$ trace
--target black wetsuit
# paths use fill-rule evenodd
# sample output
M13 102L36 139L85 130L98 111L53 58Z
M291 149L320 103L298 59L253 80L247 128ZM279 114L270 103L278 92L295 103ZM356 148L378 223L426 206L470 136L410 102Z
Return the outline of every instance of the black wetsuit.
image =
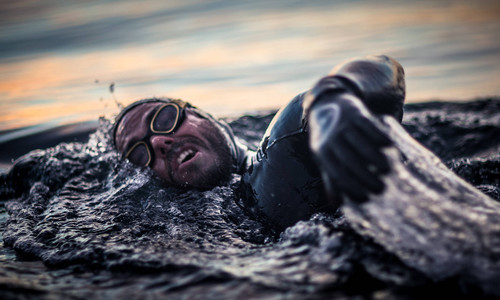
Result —
M241 189L243 203L253 213L264 217L273 225L281 230L301 220L305 220L317 212L333 212L337 207L326 197L318 161L311 150L309 143L309 131L307 119L308 112L321 95L327 93L346 92L354 95L364 103L374 115L390 114L401 122L404 97L404 76L401 66L395 61L384 56L359 59L343 64L331 75L322 79L311 91L298 95L285 107L277 113L266 132L255 155L249 159L247 170L243 175Z
M276 115L266 133L255 155L251 158L250 165L242 179L242 198L246 207L252 210L256 214L264 214L272 224L281 228L293 225L296 221L309 218L313 213L321 211L332 211L333 207L327 204L323 189L320 173L313 159L313 155L309 147L307 124L302 120L303 110L302 105L305 93L297 96L283 109Z

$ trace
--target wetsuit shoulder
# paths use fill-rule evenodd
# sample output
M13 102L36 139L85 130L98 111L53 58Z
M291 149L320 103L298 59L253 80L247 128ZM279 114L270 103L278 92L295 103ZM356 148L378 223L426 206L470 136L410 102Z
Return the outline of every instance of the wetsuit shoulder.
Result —
M285 107L277 113L270 125L246 173L242 176L241 196L246 208L256 215L263 215L266 221L280 230L292 225L298 221L307 219L314 213L328 210L325 200L322 183L318 169L314 161L308 142L308 129L302 118L302 104L304 97L304 93L298 95Z

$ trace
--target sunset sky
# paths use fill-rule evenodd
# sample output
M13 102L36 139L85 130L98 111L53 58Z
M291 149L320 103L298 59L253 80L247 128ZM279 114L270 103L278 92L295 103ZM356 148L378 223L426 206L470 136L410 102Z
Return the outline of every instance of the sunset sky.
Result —
M409 102L432 100L464 100L500 94L500 1L181 1L83 1L79 2L22 0L0 3L0 131L50 122L58 124L97 119L101 115L110 116L118 112L113 96L124 105L144 97L167 96L186 99L218 116L237 115L247 111L276 108L287 103L294 95L307 89L335 65L351 57L375 53L385 53L398 59L405 68L407 76L407 98ZM111 83L115 84L114 96L108 91Z

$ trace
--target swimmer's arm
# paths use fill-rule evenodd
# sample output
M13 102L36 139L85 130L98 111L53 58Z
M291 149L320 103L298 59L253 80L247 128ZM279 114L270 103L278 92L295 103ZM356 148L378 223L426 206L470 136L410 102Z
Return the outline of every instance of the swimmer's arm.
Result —
M336 205L340 205L341 196L345 195L351 200L359 202L367 201L369 193L379 193L383 191L384 185L380 176L390 171L388 159L382 152L382 148L391 145L392 141L380 128L379 121L373 116L356 96L348 92L340 92L336 91L325 93L312 105L308 118L309 128L309 143L321 173L327 194Z
M381 149L391 144L391 140L384 134L376 117L384 115L391 115L401 122L405 92L404 71L400 64L392 58L381 55L355 59L342 64L333 69L330 75L320 80L306 95L302 103L303 111L303 123L310 127L310 145L322 174L327 193L336 204L340 204L341 193L356 201L363 201L367 199L369 193L380 193L384 187L380 175L389 171L388 161Z

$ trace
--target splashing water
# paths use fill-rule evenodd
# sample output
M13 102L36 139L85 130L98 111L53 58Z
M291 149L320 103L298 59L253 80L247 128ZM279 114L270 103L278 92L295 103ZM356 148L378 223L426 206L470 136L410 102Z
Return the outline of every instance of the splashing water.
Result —
M165 186L147 169L140 169L125 161L113 150L108 135L111 125L107 120L101 118L99 128L86 143L71 143L32 152L19 160L8 174L2 174L1 199L8 200L5 204L9 217L5 222L4 243L25 258L35 258L56 269L35 271L41 274L51 274L47 289L65 286L76 286L77 291L96 296L92 289L99 288L99 297L126 295L139 298L143 295L192 295L195 299L208 291L237 295L263 296L287 294L292 297L365 293L372 295L378 291L384 291L395 296L401 288L411 289L426 286L430 292L454 290L456 294L459 286L481 287L481 283L470 283L465 278L445 279L433 284L432 277L412 267L384 247L383 240L377 241L355 229L340 211L334 215L318 214L279 233L274 232L245 214L236 193L241 176L234 174L228 184L205 191L187 191ZM429 147L442 155L453 169L496 199L500 199L500 185L493 175L500 162L498 141L491 141L490 134L498 134L500 100L462 104L454 108L455 114L442 114L448 107L408 106L404 123L407 129ZM273 115L240 118L231 123L237 135L247 140L249 146L256 147L259 135L253 129L264 130ZM456 147L465 141L451 139L459 130L469 130L467 141L477 141L477 147L466 149ZM32 291L46 292L47 288L33 284ZM481 176L467 173L474 168L480 170ZM6 256L5 263L13 265L15 260ZM6 287L20 287L11 282Z

